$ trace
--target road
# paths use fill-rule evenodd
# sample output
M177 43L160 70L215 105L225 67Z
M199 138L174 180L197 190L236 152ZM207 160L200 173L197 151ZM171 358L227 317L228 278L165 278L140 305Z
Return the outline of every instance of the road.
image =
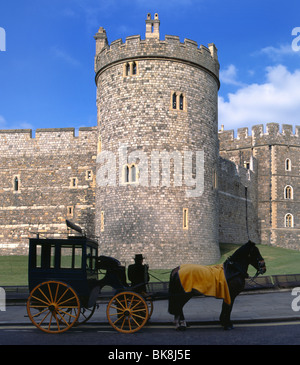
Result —
M266 323L257 323L239 324L235 325L235 329L231 331L225 331L217 325L193 325L184 332L175 331L174 327L170 325L163 325L150 324L146 326L138 332L133 334L122 334L115 331L107 324L86 324L57 335L44 333L36 328L32 324L10 325L1 325L0 330L0 345L78 345L96 345L105 347L112 346L153 345L150 347L175 345L179 348L182 346L205 345L300 345L300 321L292 321L290 322Z

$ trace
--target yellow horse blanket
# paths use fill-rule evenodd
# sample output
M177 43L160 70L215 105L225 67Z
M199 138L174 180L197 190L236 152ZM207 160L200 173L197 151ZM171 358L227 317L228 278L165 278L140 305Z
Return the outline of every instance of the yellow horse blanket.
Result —
M207 296L213 296L217 298L222 298L227 304L231 305L231 300L229 290L225 276L224 271L223 265L206 266L193 264L185 264L181 265L178 272L181 284L185 292L188 293L195 290Z

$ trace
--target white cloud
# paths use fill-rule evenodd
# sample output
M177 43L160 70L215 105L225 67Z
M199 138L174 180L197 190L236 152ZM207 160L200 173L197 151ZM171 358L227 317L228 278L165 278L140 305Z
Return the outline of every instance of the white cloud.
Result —
M243 86L243 83L239 82L237 79L237 71L236 67L232 64L231 64L225 69L220 71L220 79L221 83L223 83L238 86Z
M0 115L0 129L34 129L33 125L25 121L17 121L11 124L8 123L4 117Z
M300 68L292 73L288 71L286 67L282 65L266 68L266 82L261 84L253 84L244 86L240 88L234 93L229 93L227 102L223 97L219 97L219 123L224 125L226 129L236 128L241 127L258 124L263 124L271 122L277 122L281 124L300 124Z
M266 55L271 59L274 61L280 61L286 56L300 56L300 52L295 52L292 47L292 44L283 44L278 47L270 46L268 46L255 53L254 54L254 55L258 55L263 54L261 55Z

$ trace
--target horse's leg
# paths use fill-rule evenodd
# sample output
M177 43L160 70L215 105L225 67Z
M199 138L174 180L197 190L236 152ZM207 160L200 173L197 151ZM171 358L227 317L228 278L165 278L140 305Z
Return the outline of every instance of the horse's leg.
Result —
M225 330L229 330L233 329L233 325L230 319L231 313L236 296L241 292L244 287L245 281L244 283L244 279L238 277L236 277L229 281L228 280L228 285L230 293L231 300L231 304L230 305L226 303L223 301L221 314L220 315L220 321Z
M178 330L185 330L187 326L184 315L183 310L184 305L190 300L193 295L191 294L193 293L186 293L184 294L178 295L176 299L177 305L177 311L174 317L176 328Z

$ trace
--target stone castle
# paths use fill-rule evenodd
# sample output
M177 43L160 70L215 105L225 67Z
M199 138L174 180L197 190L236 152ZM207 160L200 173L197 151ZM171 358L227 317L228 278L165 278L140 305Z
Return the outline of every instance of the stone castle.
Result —
M106 31L101 27L95 36L96 44L95 68L97 91L97 127L81 128L77 137L73 128L51 129L37 129L33 137L31 130L0 130L0 254L27 254L28 238L36 235L55 238L66 237L67 231L65 220L70 220L83 227L87 235L98 239L100 254L113 256L129 265L135 253L143 253L152 268L171 268L184 262L212 264L220 257L219 242L243 243L249 239L258 242L300 250L300 161L300 126L293 132L292 126L273 123L253 127L250 136L247 128L239 129L236 138L233 131L218 130L217 98L220 85L217 50L214 44L198 46L196 42L186 38L182 44L178 37L165 35L165 40L160 39L160 21L157 13L153 18L147 14L145 40L138 36L127 37L124 44L121 39L108 44Z

